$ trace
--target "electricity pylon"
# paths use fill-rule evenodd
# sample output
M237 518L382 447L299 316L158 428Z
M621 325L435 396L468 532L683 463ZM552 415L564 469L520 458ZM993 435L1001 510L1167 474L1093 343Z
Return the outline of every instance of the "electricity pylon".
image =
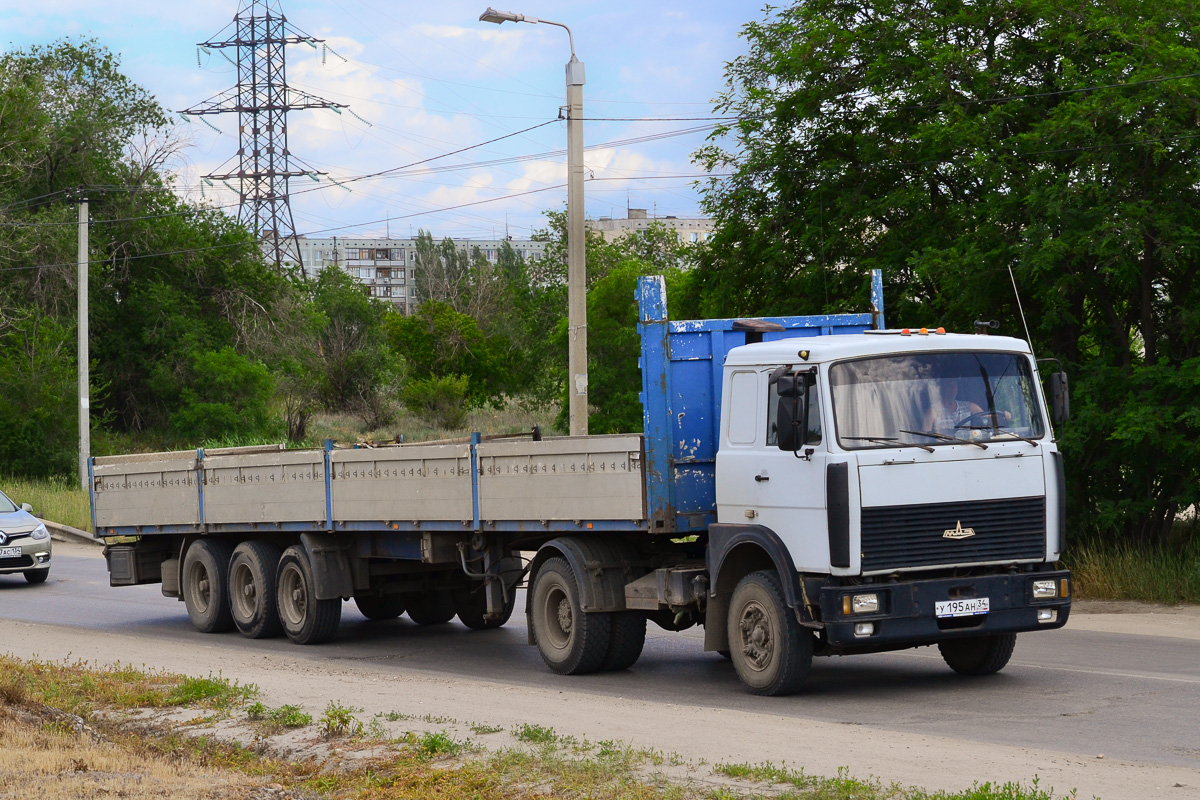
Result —
M205 175L212 181L238 180L242 219L265 244L277 270L282 271L285 260L301 267L301 258L290 205L288 186L290 177L324 174L311 170L293 170L287 141L287 113L293 110L346 107L287 86L285 49L288 44L306 43L314 46L323 41L310 36L290 25L282 12L280 0L242 0L232 23L220 32L233 28L228 39L201 43L198 47L214 50L236 48L237 86L179 113L193 115L237 113L239 125L238 171Z

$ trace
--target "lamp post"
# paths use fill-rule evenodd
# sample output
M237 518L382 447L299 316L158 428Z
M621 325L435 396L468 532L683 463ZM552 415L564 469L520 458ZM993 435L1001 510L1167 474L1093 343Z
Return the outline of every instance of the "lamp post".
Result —
M566 65L566 84L568 147L568 221L567 229L568 267L569 385L569 404L570 436L582 436L588 434L588 385L586 299L586 260L584 221L584 178L582 118L583 112L582 88L585 82L584 65L576 56L571 31L567 25L526 15L498 11L489 7L480 17L480 21L496 23L511 22L541 23L560 27L568 32L571 50L570 60Z

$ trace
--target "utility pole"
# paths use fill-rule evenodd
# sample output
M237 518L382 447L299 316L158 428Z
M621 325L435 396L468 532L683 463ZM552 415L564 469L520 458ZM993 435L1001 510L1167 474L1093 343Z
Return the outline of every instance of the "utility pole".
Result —
M585 437L588 433L588 384L586 298L586 256L584 222L584 181L583 106L584 64L576 58L572 47L571 59L566 66L568 149L568 315L569 337L569 372L570 376L569 397L570 435Z
M586 301L586 255L584 221L583 101L582 88L585 82L584 64L576 58L572 30L565 24L522 14L498 11L490 7L479 17L480 21L501 24L508 22L552 25L563 28L568 34L571 53L570 61L566 64L566 87L568 146L568 223L567 227L568 261L569 404L570 436L585 436L588 432L588 383Z
M89 208L88 199L80 198L78 210L77 291L77 353L78 395L79 463L81 485L84 490L89 490L88 462L90 457L90 416L88 308Z

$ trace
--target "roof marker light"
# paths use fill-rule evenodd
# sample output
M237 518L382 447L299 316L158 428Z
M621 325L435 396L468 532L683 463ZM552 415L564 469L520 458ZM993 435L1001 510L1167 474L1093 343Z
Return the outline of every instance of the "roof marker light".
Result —
M919 331L920 335L928 335L928 329L924 327L921 327Z
M900 332L902 336L907 336L911 335L911 330L907 328L903 328Z
M945 335L946 332L944 327L938 327L935 332L939 335Z

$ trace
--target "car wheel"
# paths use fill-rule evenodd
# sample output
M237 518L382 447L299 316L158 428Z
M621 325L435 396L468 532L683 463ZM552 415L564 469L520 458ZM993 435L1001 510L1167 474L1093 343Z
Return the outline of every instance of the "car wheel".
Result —
M49 568L45 568L43 569L28 570L23 572L23 575L27 582L31 584L39 584L44 582L47 580L49 572Z
M1011 633L950 640L939 643L938 647L944 660L951 669L963 675L974 676L993 674L1003 669L1010 659L1015 647L1016 633Z

